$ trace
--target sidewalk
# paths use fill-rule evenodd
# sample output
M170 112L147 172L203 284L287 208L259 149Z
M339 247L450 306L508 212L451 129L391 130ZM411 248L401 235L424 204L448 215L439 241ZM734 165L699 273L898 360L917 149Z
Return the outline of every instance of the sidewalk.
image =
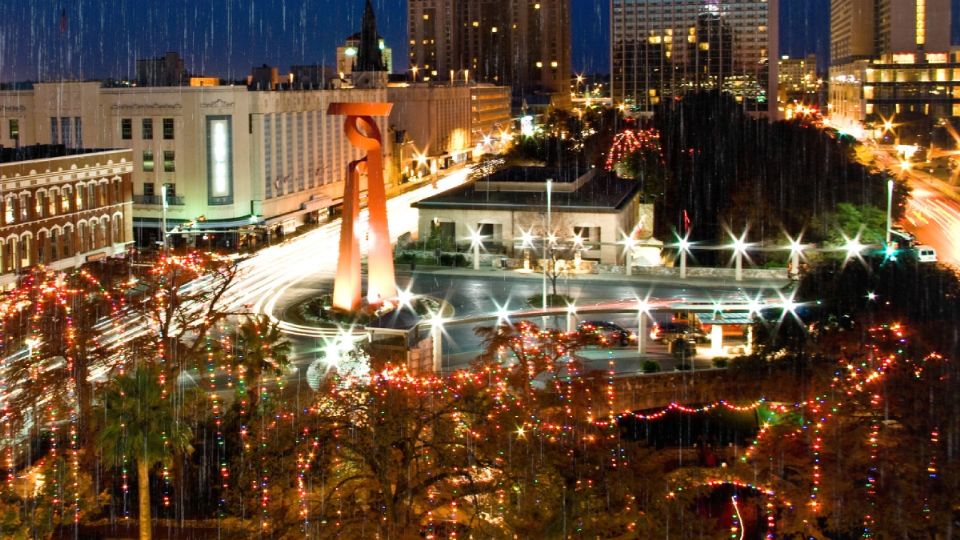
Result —
M634 275L628 276L621 273L600 273L596 274L574 274L561 276L558 280L558 284L568 281L581 281L616 282L621 284L630 283L640 284L645 283L706 288L707 287L754 288L771 288L780 289L790 284L790 280L747 279L739 282L725 277L712 278L698 277L688 277L682 280L677 276ZM465 278L469 277L493 279L521 279L543 281L543 273L521 272L513 270L502 270L490 268L477 270L470 268L426 267L419 266L411 272L408 265L398 264L395 273L405 275L415 275L448 276Z

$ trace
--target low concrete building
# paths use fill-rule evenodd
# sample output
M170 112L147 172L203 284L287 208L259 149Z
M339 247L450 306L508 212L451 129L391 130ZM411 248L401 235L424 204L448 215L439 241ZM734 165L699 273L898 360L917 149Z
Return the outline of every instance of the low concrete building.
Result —
M0 148L0 286L5 287L15 284L18 273L41 264L59 271L106 257L125 253L133 238L132 191L133 154L131 150L72 150L60 145L39 145L17 148Z
M432 239L444 246L454 244L467 247L475 230L482 236L485 251L526 259L542 259L542 251L547 239L557 252L557 258L591 260L606 264L622 264L624 260L623 238L635 231L640 220L639 183L620 179L608 172L596 169L580 170L537 167L514 167L499 171L487 177L421 201L413 206L419 209L419 233L421 241ZM550 187L550 227L547 228L548 179L552 180Z

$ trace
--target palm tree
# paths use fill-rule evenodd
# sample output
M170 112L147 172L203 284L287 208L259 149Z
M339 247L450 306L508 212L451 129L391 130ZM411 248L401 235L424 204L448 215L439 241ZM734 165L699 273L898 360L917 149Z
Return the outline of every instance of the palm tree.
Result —
M104 396L105 424L100 436L100 446L104 460L117 464L129 459L137 462L139 506L139 527L141 540L151 540L151 513L149 483L149 471L158 463L169 465L176 454L192 452L193 448L190 443L192 433L175 412L172 399L165 394L161 366L151 362L140 362L129 372L116 378Z
M241 399L246 395L249 405L249 410L255 409L263 387L263 375L267 374L276 377L281 377L289 363L291 344L284 339L277 324L271 322L267 316L250 317L240 326L235 353L232 358L235 370L242 372L243 378L248 384L255 384L255 392L248 392L246 385L237 386Z

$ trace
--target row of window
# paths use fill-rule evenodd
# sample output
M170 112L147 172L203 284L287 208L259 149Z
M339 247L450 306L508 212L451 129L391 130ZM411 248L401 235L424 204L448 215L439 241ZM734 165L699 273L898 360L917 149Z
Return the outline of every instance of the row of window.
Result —
M80 148L82 145L82 118L78 117L50 117L50 134L51 144L61 144L69 148ZM11 124L11 138L13 138L13 127ZM17 138L19 138L19 126L17 125Z
M9 194L2 200L2 223L6 225L29 222L35 220L78 211L93 209L123 202L122 184L120 179L115 179L112 184L104 183L77 184L75 191L73 186L67 185L47 190L39 190L33 193Z
M171 150L163 150L163 172L175 172L175 151ZM144 150L142 156L143 172L153 172L155 169L155 159L153 150Z
M114 243L124 243L123 220L121 214L115 214L112 218L108 216L78 222L74 231L74 224L66 224L63 228L55 227L48 231L44 230L37 232L34 240L32 233L24 233L15 238L0 238L0 267L3 273L9 273L38 264L50 264L56 261L109 246Z
M141 121L141 140L154 140L154 126L152 118L143 118ZM175 137L174 118L164 118L162 121L162 138L165 140L173 140ZM129 118L122 118L120 127L122 140L131 140L133 137L133 119Z

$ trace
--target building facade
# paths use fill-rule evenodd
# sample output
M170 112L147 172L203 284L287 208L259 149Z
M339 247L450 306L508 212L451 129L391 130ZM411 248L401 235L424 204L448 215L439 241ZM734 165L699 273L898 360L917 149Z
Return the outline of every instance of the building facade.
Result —
M831 61L829 77L829 108L832 121L840 127L859 129L865 124L883 124L897 117L906 130L916 132L920 142L938 120L960 116L960 95L953 92L960 84L960 74L956 68L960 55L950 47L951 0L831 0Z
M779 60L778 75L778 107L781 117L791 118L800 107L821 106L820 97L822 86L822 81L817 73L817 57L812 54L802 58L792 58L785 56Z
M132 150L133 215L137 241L143 246L159 239L164 216L169 228L192 223L196 229L238 231L217 239L235 246L241 232L252 227L289 230L318 216L321 212L341 201L347 163L362 156L344 137L341 120L325 115L331 102L387 101L387 90L248 91L246 87L104 88L97 82L36 84L31 90L0 92L0 144L7 146L38 144L62 144L69 148L128 148ZM385 118L380 127L384 134L390 133Z
M421 241L439 236L441 245L469 247L472 232L477 231L483 237L484 249L489 252L536 260L544 237L553 234L557 246L572 257L574 251L579 259L609 264L622 264L624 260L623 238L635 231L640 219L639 184L618 179L614 175L595 169L585 171L561 170L538 167L515 167L499 171L491 176L423 200L413 205L419 209L419 236ZM552 179L550 229L546 235L547 179Z
M615 103L625 103L643 111L649 111L660 103L695 90L721 90L731 94L749 110L775 112L778 80L777 65L779 34L779 0L611 0L611 93Z
M477 84L470 87L471 128L473 145L479 149L477 153L481 154L499 150L508 145L512 139L512 126L510 89L506 87L482 84Z
M536 2L525 0L408 0L408 17L409 60L413 78L424 81L473 80L479 82L512 87L516 105L522 106L524 99L532 100L536 96L547 97L553 106L569 108L569 83L571 75L571 28L569 0L555 0Z
M128 150L84 151L70 150L60 145L52 146L40 145L16 149L0 148L0 286L6 287L15 283L19 273L38 265L63 270L106 257L125 253L133 238L132 205L133 152Z
M413 85L390 86L387 90L387 99L394 104L388 121L395 136L393 142L398 146L395 153L402 175L408 178L415 176L422 177L470 160L473 154L471 112L471 89L465 86L431 85L427 82Z

